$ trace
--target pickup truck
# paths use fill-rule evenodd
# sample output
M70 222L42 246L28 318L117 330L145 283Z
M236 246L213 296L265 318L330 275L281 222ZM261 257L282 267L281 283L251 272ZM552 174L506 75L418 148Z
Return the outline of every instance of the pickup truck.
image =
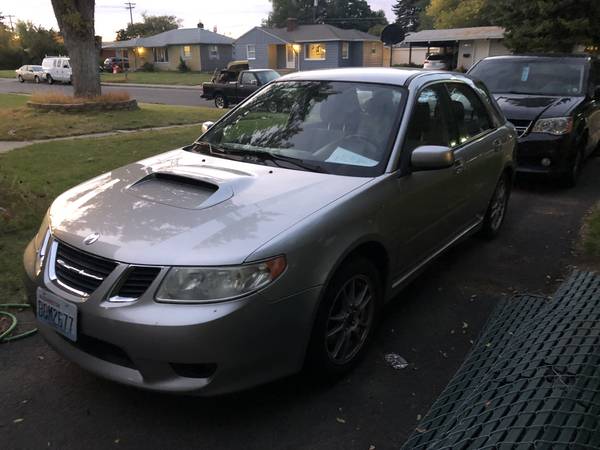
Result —
M214 99L215 106L218 108L226 108L231 104L239 103L249 96L261 87L280 77L280 74L273 70L267 69L255 69L253 70L244 70L240 72L236 81L227 81L224 77L220 77L213 82L203 83L202 86L203 92L201 97L209 100Z

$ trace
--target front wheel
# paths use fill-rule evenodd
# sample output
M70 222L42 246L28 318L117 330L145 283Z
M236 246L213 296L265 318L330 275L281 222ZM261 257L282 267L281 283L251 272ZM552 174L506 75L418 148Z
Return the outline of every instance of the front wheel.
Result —
M227 108L228 104L227 99L221 94L217 94L214 99L215 106L219 109L222 109Z
M48 84L52 85L54 82L54 81L51 75L48 74L47 76L47 80Z
M331 280L318 310L308 350L306 361L307 368L321 379L330 379L342 375L351 369L363 356L374 331L382 301L382 289L379 275L373 264L365 258L356 257L343 264Z
M564 175L562 179L562 183L564 187L571 188L576 186L580 175L583 163L583 151L578 151L570 167L568 172Z
M487 209L484 219L481 231L481 235L488 239L493 239L498 235L503 224L505 218L511 191L510 178L507 173L504 173L498 182Z
M39 84L40 82L40 80L38 76L36 75L34 78L34 82L35 84Z

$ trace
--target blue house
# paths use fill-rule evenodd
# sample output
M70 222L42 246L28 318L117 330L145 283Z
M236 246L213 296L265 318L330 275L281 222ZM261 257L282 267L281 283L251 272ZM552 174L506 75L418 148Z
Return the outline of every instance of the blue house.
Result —
M342 29L328 24L298 25L295 19L288 19L287 28L277 28L255 27L237 39L234 43L234 58L238 60L247 60L251 69L272 69L284 72L292 71L322 69L326 68L383 66L383 46L376 36L353 29Z

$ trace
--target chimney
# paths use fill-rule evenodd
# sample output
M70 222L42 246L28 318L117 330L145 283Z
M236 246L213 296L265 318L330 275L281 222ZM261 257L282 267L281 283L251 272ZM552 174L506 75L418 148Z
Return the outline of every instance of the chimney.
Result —
M287 31L290 32L296 30L298 26L298 19L296 18L287 18Z
M214 25L213 30L214 33L217 33L217 27L218 26Z
M202 22L198 22L197 27L197 28L202 29L204 29L204 24Z

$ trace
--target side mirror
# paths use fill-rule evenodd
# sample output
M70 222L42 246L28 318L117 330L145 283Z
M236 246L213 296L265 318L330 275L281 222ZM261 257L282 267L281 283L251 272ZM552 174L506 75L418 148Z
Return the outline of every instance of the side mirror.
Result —
M201 126L202 132L203 134L207 132L214 124L214 122L210 121L206 121L202 123L202 128Z
M68 65L64 65L63 68L67 69L70 67Z
M411 158L411 166L414 171L437 170L448 168L453 166L455 161L453 151L448 147L427 145L416 148L412 153Z
M257 86L258 84L257 80L255 79L254 79L250 81L250 85Z

